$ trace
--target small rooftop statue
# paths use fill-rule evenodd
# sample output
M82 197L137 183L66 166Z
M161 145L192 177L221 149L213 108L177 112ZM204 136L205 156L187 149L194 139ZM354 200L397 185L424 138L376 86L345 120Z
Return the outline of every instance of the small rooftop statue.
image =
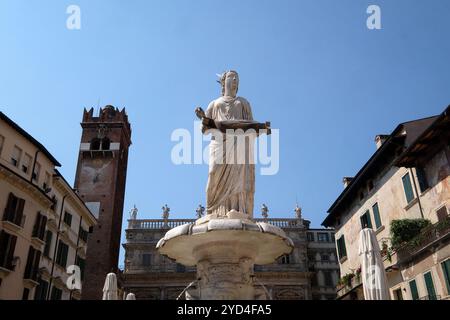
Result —
M299 204L296 204L296 206L294 210L296 215L297 219L302 219L302 208L297 205Z
M136 220L137 218L138 209L137 208L135 204L132 210L131 208L130 215L130 216L132 220Z
M267 219L268 218L268 214L269 210L267 206L264 204L262 204L261 210L261 214L264 219Z
M205 209L200 203L198 207L196 210L196 215L199 220L204 214Z
M165 221L166 220L169 218L170 211L170 209L167 205L166 203L162 208L163 212L162 217Z

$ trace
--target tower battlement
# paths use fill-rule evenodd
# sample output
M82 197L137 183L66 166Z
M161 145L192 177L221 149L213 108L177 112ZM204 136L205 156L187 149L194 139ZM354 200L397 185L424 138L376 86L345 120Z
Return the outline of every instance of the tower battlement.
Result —
M107 104L104 108L100 108L98 116L94 116L94 108L90 108L88 111L85 107L84 109L82 123L93 123L118 122L125 123L130 130L130 125L128 120L128 116L124 107L121 111L119 108Z

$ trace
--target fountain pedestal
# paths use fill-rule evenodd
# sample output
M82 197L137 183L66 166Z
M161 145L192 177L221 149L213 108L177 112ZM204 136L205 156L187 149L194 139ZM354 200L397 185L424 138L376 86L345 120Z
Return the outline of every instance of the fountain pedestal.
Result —
M194 223L179 226L168 231L164 237L158 242L157 247L160 253L186 266L197 266L197 290L187 292L192 299L209 300L255 300L254 275L253 268L254 264L263 265L273 263L278 257L291 252L294 246L292 240L288 238L282 229L264 222L254 222L246 216L233 210L225 218L207 217L200 218Z

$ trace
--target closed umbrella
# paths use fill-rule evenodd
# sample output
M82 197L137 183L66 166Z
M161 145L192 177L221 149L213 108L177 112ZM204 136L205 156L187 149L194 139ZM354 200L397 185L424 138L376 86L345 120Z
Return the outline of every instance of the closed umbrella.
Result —
M132 293L128 293L126 297L126 300L136 300L135 294Z
M118 300L118 296L117 281L116 275L113 273L109 273L106 278L105 283L103 289L103 296L102 300Z
M369 228L365 228L360 231L359 240L359 255L361 262L361 273L364 296L365 300L390 300L387 280L379 246L374 231Z

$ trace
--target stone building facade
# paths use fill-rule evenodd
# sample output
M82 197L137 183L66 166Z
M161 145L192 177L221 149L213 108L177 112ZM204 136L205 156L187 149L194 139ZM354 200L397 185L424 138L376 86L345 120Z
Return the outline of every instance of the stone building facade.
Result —
M261 299L293 299L297 300L320 299L335 299L335 286L339 277L339 272L334 243L334 231L330 229L309 229L309 221L299 218L290 219L276 218L262 218L255 221L264 221L282 228L295 244L295 248L291 254L280 257L275 263L268 265L255 265L255 286L260 295ZM194 222L194 219L167 219L157 219L145 220L131 219L126 230L126 241L123 245L125 249L125 267L119 278L124 291L134 293L138 299L155 299L160 300L184 298L183 290L196 278L196 267L188 267L178 264L159 254L155 247L157 243L169 229L179 225Z
M55 299L75 299L80 297L79 291L69 289L66 285L67 278L66 267L73 265L83 268L84 251L86 247L85 240L89 229L95 224L96 220L78 195L55 168L61 166L45 147L4 114L0 112L0 279L0 299L10 300Z
M355 177L344 179L345 189L329 209L329 214L322 224L327 227L334 227L336 231L336 238L341 274L346 276L347 282L340 285L337 296L342 299L363 299L362 286L356 271L359 269L358 244L359 233L365 224L374 230L382 251L391 299L448 299L450 292L450 170L450 130L449 107L438 116L402 123L389 135L376 136L377 150ZM414 240L392 248L391 226L392 220L427 219L432 225L423 230Z

